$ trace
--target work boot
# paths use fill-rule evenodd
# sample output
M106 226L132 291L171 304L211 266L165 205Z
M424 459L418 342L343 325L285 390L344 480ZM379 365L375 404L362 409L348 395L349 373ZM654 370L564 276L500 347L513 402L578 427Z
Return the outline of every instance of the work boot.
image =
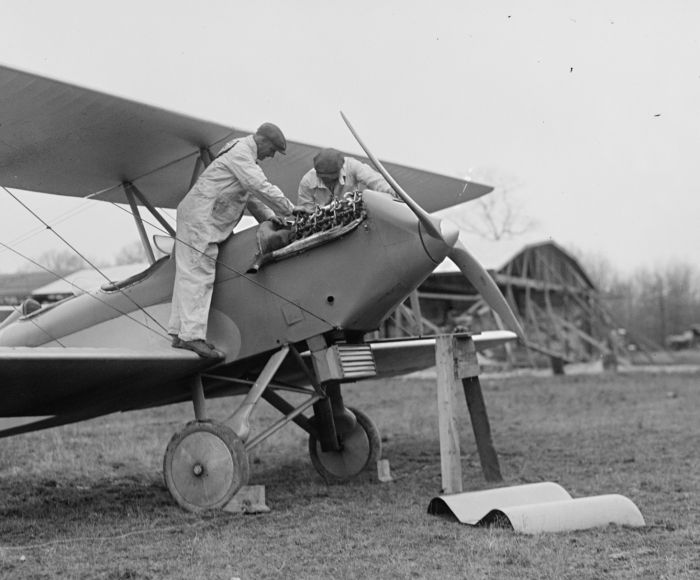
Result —
M202 339L198 339L187 341L178 338L178 342L173 341L172 347L190 350L194 352L203 358L212 359L224 358L224 354Z
M182 341L179 337L180 336L173 334L168 335L171 337L172 341L171 345L175 348L185 348L180 346L179 346ZM211 343L207 341L205 341L206 345L211 349L216 349L216 347Z

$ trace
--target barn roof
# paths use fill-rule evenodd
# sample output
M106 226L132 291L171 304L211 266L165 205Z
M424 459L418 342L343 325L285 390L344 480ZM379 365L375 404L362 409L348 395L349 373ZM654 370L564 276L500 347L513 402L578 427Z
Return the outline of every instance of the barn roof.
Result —
M557 261L577 274L576 279L580 279L584 285L592 289L594 285L576 258L552 239L524 242L522 238L516 240L514 239L491 241L470 237L461 232L460 240L484 267L491 272L506 275L509 270L509 265L515 265L525 254L533 252L547 252L555 255ZM459 269L451 260L445 259L435 270L431 276L439 278L459 274ZM515 267L515 276L520 275Z
M460 235L460 240L465 246L487 270L497 271L503 266L519 251L523 248L523 241L510 239L494 241L480 239L476 237L467 235L463 231ZM434 271L435 274L446 273L456 273L460 271L455 264L449 259L445 259Z

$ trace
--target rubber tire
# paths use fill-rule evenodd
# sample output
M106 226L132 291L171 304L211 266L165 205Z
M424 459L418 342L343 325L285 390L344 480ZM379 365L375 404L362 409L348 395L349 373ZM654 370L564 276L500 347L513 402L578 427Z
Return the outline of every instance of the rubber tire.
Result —
M229 502L240 488L247 484L250 471L248 457L243 443L233 431L224 424L208 421L192 421L172 437L165 452L163 470L166 486L177 503L187 511L198 512L222 508ZM193 470L196 464L202 465L204 472L202 476L195 476Z
M376 466L377 461L381 458L381 440L379 431L374 423L366 414L353 408L348 407L355 415L357 419L357 425L350 433L340 437L345 447L339 451L322 452L320 444L314 435L310 435L308 440L310 458L315 469L327 483L343 483L351 480L359 475L371 466ZM349 452L354 453L349 457Z

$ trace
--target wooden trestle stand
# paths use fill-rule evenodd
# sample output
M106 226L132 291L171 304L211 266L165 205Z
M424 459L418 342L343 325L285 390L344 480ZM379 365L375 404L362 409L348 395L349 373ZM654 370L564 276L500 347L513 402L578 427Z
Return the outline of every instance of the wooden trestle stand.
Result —
M458 419L455 412L458 383L461 379L484 477L489 482L502 481L497 455L493 446L489 422L479 379L479 367L474 343L469 335L464 334L437 335L436 347L437 394L443 494L462 493L462 483L461 456L458 426Z

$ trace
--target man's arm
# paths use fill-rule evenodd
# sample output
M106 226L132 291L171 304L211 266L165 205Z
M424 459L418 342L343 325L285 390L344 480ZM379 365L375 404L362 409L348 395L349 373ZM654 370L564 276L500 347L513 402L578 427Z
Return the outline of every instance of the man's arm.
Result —
M251 156L246 154L243 148L235 148L227 155L231 156L228 166L245 189L253 196L273 210L273 213L287 215L291 214L294 206L279 188L270 183L262 170Z
M354 177L355 181L359 183L363 183L368 189L394 195L394 191L382 175L367 165L351 157L346 157L346 171L350 172Z
M256 220L260 223L271 219L275 216L275 212L261 201L255 197L251 195L248 199L246 206L246 208Z

